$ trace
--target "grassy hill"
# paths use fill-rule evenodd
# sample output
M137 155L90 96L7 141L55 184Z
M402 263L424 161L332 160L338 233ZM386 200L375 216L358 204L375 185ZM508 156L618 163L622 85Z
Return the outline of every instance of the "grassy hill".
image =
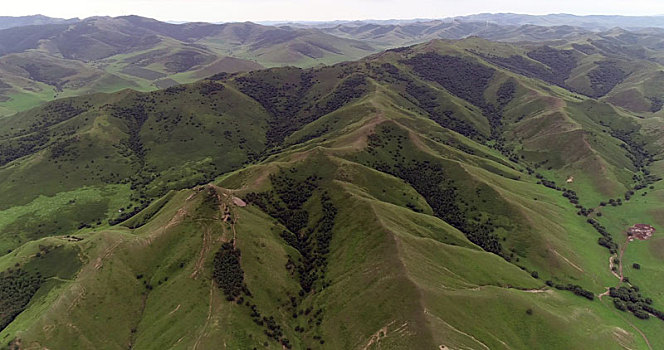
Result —
M662 197L662 121L655 112L636 116L606 99L580 94L563 72L573 78L586 56L553 47L527 48L472 38L460 41L435 41L380 53L358 61L306 69L289 67L219 75L194 83L151 92L124 91L61 99L3 119L0 132L0 287L0 344L12 348L210 348L224 344L230 348L346 348L350 349L455 348L661 348L664 344L658 310L664 310L664 293L656 282L662 273L660 239L628 242L625 228L641 221L661 229L659 202ZM568 57L575 67L555 65L550 57Z
M509 43L504 45L478 43L480 50L472 48L494 64L521 74L537 78L589 97L600 98L634 113L659 112L664 98L659 85L664 35L660 29L642 29L628 31L616 28L602 32L593 32L583 27L565 26L507 25L484 21L446 20L394 24L346 23L333 26L293 25L266 26L248 22L219 24L199 23L172 24L136 16L96 17L81 20L17 26L0 30L0 115L9 115L54 99L103 92L113 92L128 88L140 91L151 91L185 83L190 83L222 72L231 73L250 71L267 67L294 66L305 68L359 59L382 50L441 39L461 39L475 37Z
M141 91L149 91L195 81L221 72L232 73L258 69L268 66L294 65L308 67L320 64L331 64L346 60L356 59L378 51L367 43L338 37L313 29L278 28L249 23L235 23L219 25L203 23L171 24L137 16L116 17L95 17L76 22L21 26L0 30L0 55L2 74L0 85L0 115L6 115L25 110L56 98L102 92L112 92L130 88Z

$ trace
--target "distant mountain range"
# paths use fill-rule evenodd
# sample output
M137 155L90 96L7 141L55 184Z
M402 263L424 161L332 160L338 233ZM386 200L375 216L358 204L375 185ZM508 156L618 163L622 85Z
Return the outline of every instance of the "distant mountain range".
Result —
M68 19L54 18L41 15L32 15L30 16L20 16L16 17L6 16L0 16L0 29L4 29L13 27L34 25L55 24L66 24L75 23L81 20L77 18Z
M663 58L659 49L664 37L664 28L638 28L631 31L615 28L622 24L658 24L664 17L581 16L563 15L534 16L507 14L483 14L444 20L376 21L361 21L330 23L294 23L286 25L270 26L248 22L219 24L203 23L172 24L138 16L110 17L65 20L38 16L3 18L0 24L13 27L0 30L0 116L30 108L52 99L98 92L112 92L126 88L147 91L195 81L222 72L231 73L278 66L310 67L358 59L386 49L417 44L436 39L459 39L476 36L494 41L515 42L547 42L559 46L561 40L571 44L603 43L602 49L607 55L616 50L636 58L661 62ZM605 27L612 29L596 31Z
M652 27L659 28L664 28L664 15L642 16L596 15L581 16L569 14L532 15L509 13L483 13L474 15L439 18L399 19L377 20L329 21L280 21L258 22L267 25L292 25L322 27L341 26L361 26L366 24L389 25L407 25L419 22L439 21L444 22L480 22L512 26L530 25L545 26L573 26L595 31L604 31L618 26L625 29L648 28Z
M391 25L405 25L420 22L440 21L447 22L457 21L470 22L487 22L502 25L573 26L598 31L606 30L616 27L620 27L624 29L649 28L664 28L664 15L640 16L600 15L586 15L582 16L570 14L563 14L534 15L510 13L483 13L471 15L440 18L391 19L379 20L372 19L360 20L314 21L256 21L255 23L268 26L283 26L328 27L341 25L346 26L360 26L366 24ZM0 29L4 29L18 26L52 24L74 23L82 20L78 18L66 19L56 18L40 15L14 17L10 16L0 16ZM190 22L182 21L163 21L172 24L185 24ZM222 21L215 24L222 24Z
M127 88L139 90L152 90L197 80L217 73L244 71L273 66L294 65L305 67L360 58L380 50L367 43L349 38L341 38L313 28L308 29L264 26L252 23L209 24L205 23L172 24L135 16L122 17L94 17L75 22L11 27L0 32L0 114L6 114L25 109L54 98L79 95L94 92L109 92Z
M650 16L629 16L607 15L594 15L580 16L568 14L530 15L508 13L494 14L486 13L452 18L452 20L465 21L483 21L503 25L527 25L550 26L575 26L597 31L607 30L615 27L619 27L625 29L648 28L653 27L660 28L664 28L664 15Z

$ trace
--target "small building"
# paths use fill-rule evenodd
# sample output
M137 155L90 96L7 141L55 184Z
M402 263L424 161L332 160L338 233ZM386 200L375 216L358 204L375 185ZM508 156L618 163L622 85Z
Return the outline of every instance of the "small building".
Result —
M646 224L636 224L627 230L628 235L634 238L641 240L645 240L651 238L655 231L655 229L653 226Z

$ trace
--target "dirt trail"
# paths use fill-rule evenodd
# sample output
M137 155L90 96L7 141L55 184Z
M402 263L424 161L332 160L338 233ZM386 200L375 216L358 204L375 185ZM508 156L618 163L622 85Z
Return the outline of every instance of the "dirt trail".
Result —
M609 258L609 269L610 273L620 280L622 280L621 276L615 271L614 270L614 259L617 258L617 255L610 255Z
M381 338L386 336L388 333L388 327L395 323L397 321L393 321L391 322L380 329L371 336L368 342L363 348L363 350L367 350L369 347L375 343L379 343L378 342Z
M617 289L624 280L623 267L623 261L624 253L629 243L635 239L625 231L626 238L624 243L620 249L619 254L614 254L609 257L609 270L613 275L619 279L619 283L616 286ZM612 310L617 314L628 324L636 331L640 334L648 347L651 350L653 349L645 333L641 331L638 327L628 320L615 310ZM603 296L606 296L610 295L610 287L606 287L606 291L597 296L601 301ZM618 272L614 271L613 269L615 265L614 262L614 258L618 258ZM647 240L650 236L647 237L639 240Z
M187 211L183 208L180 208L169 222L164 226L163 230L165 230L177 225L181 222L183 218L187 215Z
M630 238L628 235L625 242L621 248L619 254L613 254L609 256L609 272L616 277L619 281L615 288L619 287L624 278L623 271L623 258L624 252L629 242L631 242ZM610 295L610 287L606 287L606 291L598 295L601 302L602 297ZM614 271L615 264L614 261L617 257L618 261L618 269L617 267L618 272Z
M648 347L649 350L653 350L653 349L646 335L637 327L631 322L625 318L621 313L620 315L620 311L615 310L611 310L615 313L629 325L636 331L640 334Z
M230 224L233 235L233 241L234 249L237 242L237 234L235 226L239 218L239 214L236 209L237 206L242 207L247 204L239 198L233 196L230 190L225 189L212 184L207 184L208 188L214 191L219 204L219 219ZM213 311L215 303L216 290L214 280L211 278L209 289L209 305L208 314L204 326L202 327L197 339L192 348L197 349L206 333L207 330L215 313ZM206 257L209 253L211 248L214 244L211 229L207 228L204 233L203 244L194 272L191 274L194 279L203 269ZM218 238L223 239L223 236Z
M482 348L489 350L491 349L485 344L473 336L458 329L439 317L431 313L426 309L424 309L424 313L435 318L440 321L446 325L451 329L471 339L475 342L482 346Z
M231 225L233 247L236 248L237 240L237 232L235 226L239 218L239 214L235 208L237 206L242 207L247 205L243 200L232 195L229 190L227 190L212 184L208 184L208 188L214 192L219 204L219 219L225 223L227 222ZM202 246L193 273L189 276L194 279L200 274L203 269L206 258L210 252L215 240L213 239L212 235L211 228L205 226L204 230ZM222 227L222 228L225 233L226 229ZM218 238L223 240L223 236Z
M611 255L609 258L609 270L621 283L624 279L623 268L623 259L624 253L628 245L632 241L632 237L627 236L624 243L621 248L618 254ZM615 266L614 259L618 258L618 263L617 272L613 270Z
M207 255L211 248L211 243L212 239L210 229L205 227L203 235L203 242L199 256L195 266L194 270L190 276L191 279L196 279L199 274L203 268L205 261Z
M209 291L210 289L209 298L209 305L208 314L204 325L201 329L200 333L197 339L192 348L193 350L197 349L200 342L201 341L210 322L213 314L214 296L214 282L212 279L210 282L210 286Z
M119 240L110 247L106 249L102 255L98 257L95 263L94 268L96 269L100 269L103 265L103 260L111 256L115 249L124 241L120 240Z
M580 267L572 262L568 259L562 255L554 249L550 250L557 255L565 261L571 266L581 272L584 272L584 270Z
M239 220L240 216L235 207L245 207L246 203L241 199L232 195L231 191L209 183L209 187L215 190L219 205L219 210L223 221L230 224L233 235L233 244L235 249L237 242L237 236L236 225Z
M526 293L536 293L534 294L541 293L550 293L551 291L550 289L542 288L541 289L537 289L521 290L519 291L522 291Z
M178 304L176 308L170 312L169 313L168 315L170 315L176 312L180 309L181 305L182 304Z

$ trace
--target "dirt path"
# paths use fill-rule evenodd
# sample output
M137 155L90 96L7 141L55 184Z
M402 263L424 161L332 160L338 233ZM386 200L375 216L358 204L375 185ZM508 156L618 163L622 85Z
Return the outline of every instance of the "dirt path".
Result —
M621 248L620 251L618 268L619 272L619 277L620 281L623 281L624 277L623 272L623 259L624 253L628 245L632 240L630 236L628 234L625 241L625 242Z
M609 258L609 272L614 275L614 276L620 280L622 280L621 276L615 271L614 270L614 259L617 258L617 255L610 255Z
M213 307L214 299L213 301L214 295L214 281L212 280L211 279L209 291L210 289L209 298L209 305L208 314L204 325L201 329L200 333L197 339L192 348L193 350L197 349L199 344L202 339L211 320L213 313Z
M625 231L626 238L624 243L620 249L619 253L611 255L609 258L609 270L613 275L619 279L619 283L616 286L617 289L624 280L623 267L623 261L624 253L626 249L630 242L634 239ZM639 329L638 327L628 320L619 312L615 310L612 310L622 319L636 331L640 334L648 347L648 349L652 350L653 349L647 337L644 332ZM601 302L603 296L607 296L610 295L610 287L606 287L606 291L598 296ZM613 269L615 265L614 262L614 258L618 258L618 272L614 271Z
M580 267L572 262L568 259L562 255L554 249L551 250L558 256L568 263L571 266L581 272L584 272L584 270Z
M376 332L370 337L368 342L363 348L363 350L367 350L369 347L375 343L378 343L382 337L385 337L388 333L388 327L389 327L395 323L397 321L393 321L383 327Z
M237 242L237 234L235 226L240 217L235 207L247 205L242 200L232 195L229 191L212 184L208 184L208 187L214 191L219 203L219 219L224 223L229 222L233 235L233 239L234 249ZM215 296L216 287L212 278L209 289L209 308L205 323L200 332L192 348L194 350L198 348L210 325L214 314ZM211 230L208 226L204 232L203 243L196 266L195 270L192 274L193 279L203 270L206 257L214 244ZM223 237L219 237L221 240Z
M631 322L624 317L620 312L614 309L613 312L615 313L629 325L636 331L640 334L648 347L649 350L653 350L653 349L646 335L637 327Z
M194 270L190 276L191 279L196 279L198 275L202 270L205 262L206 257L211 248L211 243L212 239L210 229L205 227L203 235L203 241L202 245Z
M176 213L166 225L163 229L164 230L168 229L177 225L181 222L187 214L187 212L183 206L182 208L178 209Z
M94 268L96 269L100 269L103 265L103 260L111 256L115 249L124 241L120 240L119 240L110 247L106 249L102 255L98 257L95 263Z
M609 270L621 283L624 279L623 268L623 259L624 253L629 243L632 241L628 235L626 239L619 252L619 253L609 256ZM614 259L618 258L618 267L616 268L617 272L613 270L615 266Z
M431 313L426 309L424 309L424 313L435 318L440 321L446 325L452 330L469 338L480 345L485 349L490 350L490 348L485 344L473 336L458 329L439 317Z
M236 207L245 207L246 203L241 199L232 195L232 191L222 188L212 184L208 184L209 187L215 190L219 205L219 210L223 221L230 224L233 235L233 247L236 248L237 240L237 236L236 225L239 220L240 216Z
M609 287L606 287L606 291L605 292L598 295L598 299L601 301L603 296L606 296L610 294Z
M550 289L542 288L541 289L537 289L521 290L520 291L527 293L544 293L551 292L551 290ZM513 287L512 289L514 289Z
M168 315L170 316L172 314L176 312L180 309L181 305L182 304L178 304L176 308L170 312L169 313Z

